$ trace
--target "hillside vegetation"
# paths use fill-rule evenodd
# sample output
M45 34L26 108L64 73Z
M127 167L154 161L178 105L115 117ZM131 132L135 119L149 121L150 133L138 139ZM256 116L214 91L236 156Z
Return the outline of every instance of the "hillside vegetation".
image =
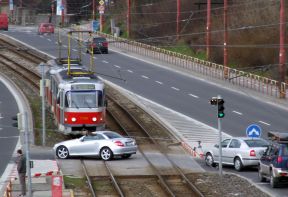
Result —
M264 66L269 70L260 70L261 74L277 79L278 74L279 50L279 16L280 0L228 0L228 58L229 66L250 71L247 67ZM178 51L183 51L187 54L200 57L205 58L206 20L206 0L181 0L180 27L180 36L178 41L176 38L176 30L177 0L132 0L131 11L131 38L150 44L159 46ZM223 0L212 0L212 11L211 15L212 21L211 57L210 61L221 64L223 63L223 4ZM120 26L125 33L126 29L127 0L114 0L114 5L110 11L111 16L116 20L116 24ZM286 12L288 7L286 2Z

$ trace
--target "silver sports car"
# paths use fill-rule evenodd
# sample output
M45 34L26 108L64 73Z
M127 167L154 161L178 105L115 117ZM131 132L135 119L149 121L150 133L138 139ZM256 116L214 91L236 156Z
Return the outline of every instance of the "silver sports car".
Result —
M124 137L117 133L112 131L97 131L90 134L91 135L86 135L76 139L65 141L55 144L53 148L58 158L65 159L71 156L100 156L104 160L109 160L113 158L113 156L118 155L124 158L129 158L132 154L136 154L137 148L136 141L133 139Z

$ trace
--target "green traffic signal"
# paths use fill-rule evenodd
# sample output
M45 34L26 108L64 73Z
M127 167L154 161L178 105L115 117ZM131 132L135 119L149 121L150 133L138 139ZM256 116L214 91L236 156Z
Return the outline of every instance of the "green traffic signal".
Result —
M224 104L224 100L222 99L218 99L218 118L223 118L225 116L224 109L225 109Z

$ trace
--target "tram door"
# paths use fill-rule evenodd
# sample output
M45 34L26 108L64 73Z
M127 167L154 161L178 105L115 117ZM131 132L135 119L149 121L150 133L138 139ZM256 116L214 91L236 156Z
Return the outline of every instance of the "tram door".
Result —
M64 124L64 111L65 101L64 97L65 99L65 94L64 90L60 90L60 115L59 113L60 117L60 123L63 124Z

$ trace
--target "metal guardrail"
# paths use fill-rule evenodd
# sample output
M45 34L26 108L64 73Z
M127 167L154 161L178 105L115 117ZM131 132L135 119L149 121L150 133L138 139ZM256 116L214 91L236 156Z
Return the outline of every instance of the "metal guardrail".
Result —
M111 36L113 35L97 32L94 34L105 37L109 40L110 45L119 48L135 53L149 57L161 61L166 62L175 66L179 68L189 70L187 71L192 71L208 76L224 80L236 85L255 90L255 91L277 98L287 99L287 90L288 86L286 82L279 83L279 81L253 74L248 72L242 71L232 68L226 67L222 65L203 60L171 51L153 46L122 38ZM90 29L89 24L85 27L80 27L86 29ZM224 70L226 70L228 74L226 77L224 74ZM79 26L75 28L79 28Z

